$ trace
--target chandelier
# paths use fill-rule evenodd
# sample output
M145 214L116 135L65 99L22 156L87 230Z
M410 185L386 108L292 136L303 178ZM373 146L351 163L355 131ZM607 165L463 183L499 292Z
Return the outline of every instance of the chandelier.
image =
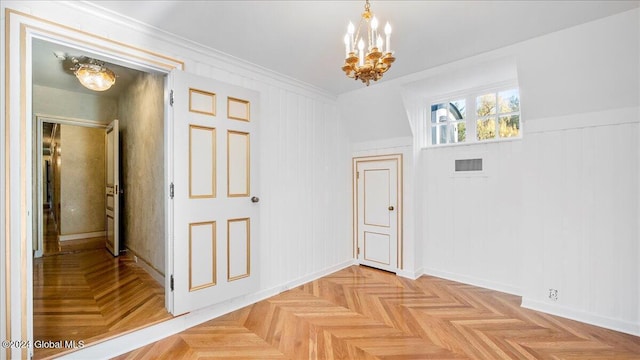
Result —
M378 19L371 13L369 0L366 0L365 7L365 11L362 15L356 33L353 23L349 22L347 33L344 38L345 50L345 62L342 68L347 77L360 80L368 86L371 80L376 81L381 78L386 71L388 71L395 59L390 48L391 25L387 22L384 28L384 33L386 37L384 42L378 31ZM365 43L364 36L361 32L364 23L367 34L367 42Z
M107 90L115 83L116 77L115 73L104 65L104 62L94 59L83 57L81 59L73 58L71 59L74 65L71 69L82 85L91 90L98 91L103 91Z

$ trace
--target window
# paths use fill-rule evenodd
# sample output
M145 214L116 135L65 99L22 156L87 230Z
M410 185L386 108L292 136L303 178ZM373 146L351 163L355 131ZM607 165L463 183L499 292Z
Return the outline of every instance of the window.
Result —
M430 125L426 128L430 133L426 138L431 140L427 143L432 146L436 145L466 143L472 143L521 137L520 106L519 91L516 87L494 91L470 92L467 96L459 97L455 100L442 101L431 105L431 114ZM467 105L476 111L467 112Z
M476 97L476 113L477 117L476 124L476 134L479 141L493 139L515 137L519 136L520 122L520 106L518 89L513 89L505 91L489 93Z
M464 142L466 138L466 133L465 100L461 99L456 101L436 104L431 106L431 132L432 144L444 144Z

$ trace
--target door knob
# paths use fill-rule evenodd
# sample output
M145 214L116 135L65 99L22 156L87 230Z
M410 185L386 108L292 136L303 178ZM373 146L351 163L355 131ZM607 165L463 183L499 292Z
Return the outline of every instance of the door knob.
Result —
M389 206L388 209L389 211L393 211L394 210L394 206Z
M260 200L258 197L254 196L251 198L251 202L256 203L258 203Z

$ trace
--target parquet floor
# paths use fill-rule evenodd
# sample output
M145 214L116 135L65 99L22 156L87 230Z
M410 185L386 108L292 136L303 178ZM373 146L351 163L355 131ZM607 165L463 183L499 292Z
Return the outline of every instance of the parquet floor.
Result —
M116 358L120 360L147 359L603 359L640 359L640 338L521 308L520 297L428 276L413 281L370 268L353 266L174 335Z
M59 245L49 245L44 257L34 259L33 271L34 293L33 307L34 340L50 341L69 340L83 341L85 345L109 338L122 333L171 318L164 306L164 288L130 258L125 256L114 258L104 247L104 242L100 249L79 251L87 247L83 245L74 247L74 252L65 253ZM39 359L57 355L70 349L35 349L34 358Z

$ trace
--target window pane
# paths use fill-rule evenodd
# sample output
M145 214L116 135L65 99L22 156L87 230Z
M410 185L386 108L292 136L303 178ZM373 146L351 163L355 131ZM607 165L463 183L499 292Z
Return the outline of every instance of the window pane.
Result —
M451 124L449 131L450 142L454 143L463 142L465 141L466 137L466 123L462 122L458 122L458 123Z
M462 100L458 100L450 102L450 108L451 116L452 120L461 120L465 118L466 116L466 103L464 99L460 99Z
M431 106L431 124L436 123L437 115L437 110L443 105L441 104L435 104Z
M437 126L438 138L438 144L446 144L448 143L447 138L447 125L445 124L446 125L441 125Z
M499 130L499 137L511 137L518 136L519 132L519 115L513 115L511 116L504 116L500 117L499 122L500 127Z
M499 110L500 113L519 112L519 89L513 89L511 90L503 91L498 94L498 98Z
M494 117L492 117L482 120L477 120L477 139L480 140L492 139L495 138L496 128L496 122Z
M446 122L448 118L448 114L447 107L444 103L442 103L438 104L432 105L431 110L431 122L434 123L441 123Z
M433 145L437 144L437 128L434 126L432 126L431 129L431 144Z
M496 96L496 93L486 94L476 98L477 116L482 117L492 114L496 114Z

